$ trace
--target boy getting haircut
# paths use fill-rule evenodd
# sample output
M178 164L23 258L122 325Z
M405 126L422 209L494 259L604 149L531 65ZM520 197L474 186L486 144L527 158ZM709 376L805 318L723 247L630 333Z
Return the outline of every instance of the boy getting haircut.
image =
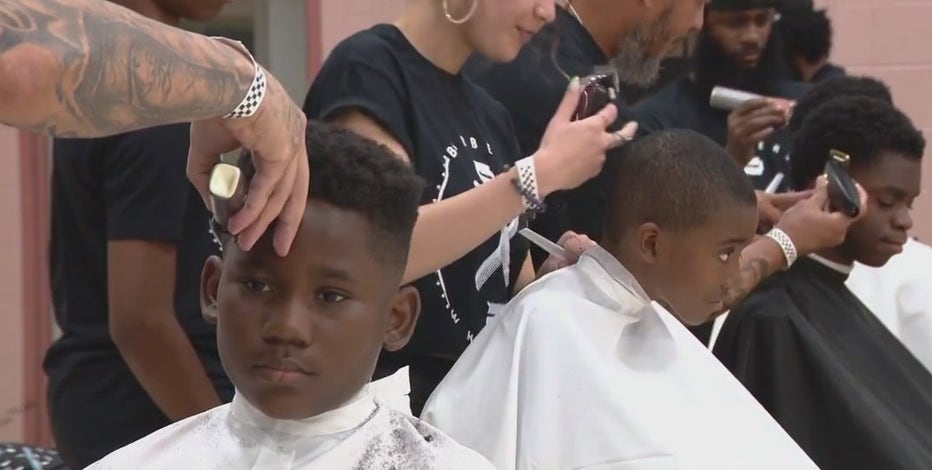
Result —
M227 234L221 234L224 255L207 260L202 275L202 304L205 317L217 323L219 355L237 390L233 402L171 425L117 451L90 468L130 469L142 462L157 469L189 468L227 470L276 468L293 469L490 469L488 462L417 419L388 408L373 399L367 389L380 351L403 348L413 332L420 308L418 294L412 287L400 287L423 186L419 178L387 149L350 131L319 123L310 123L307 138L312 176L307 208L291 252L285 257L277 256L267 235L249 253L240 250Z
M855 470L932 468L932 395L932 375L844 285L855 261L873 267L884 265L890 257L901 252L912 224L910 208L921 187L921 161L926 141L909 119L886 100L852 95L827 101L806 116L796 137L791 154L791 180L797 189L813 186L834 149L850 155L849 172L868 194L866 214L849 228L843 244L797 260L791 268L768 278L727 316L713 351L823 470Z
M633 143L618 167L608 208L606 233L599 246L589 249L575 265L557 271L528 286L474 341L430 398L423 418L491 460L499 470L537 468L620 468L642 470L663 468L768 469L815 469L810 460L683 324L701 323L722 307L723 285L737 270L740 250L753 238L758 219L755 192L743 172L720 146L694 131L676 130L657 132ZM715 432L709 432L708 423L715 423Z

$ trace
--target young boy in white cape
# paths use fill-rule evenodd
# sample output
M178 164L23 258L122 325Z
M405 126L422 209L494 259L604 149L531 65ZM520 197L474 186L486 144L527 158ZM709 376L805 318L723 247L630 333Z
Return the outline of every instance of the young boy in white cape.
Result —
M311 168L310 194L305 215L289 256L279 257L272 248L271 231L249 252L240 250L229 234L219 230L224 256L207 259L202 276L202 303L205 316L216 321L220 358L237 391L232 402L173 424L108 455L89 469L281 470L290 469L417 470L490 469L488 461L415 418L387 408L373 399L367 389L380 351L403 348L413 331L420 308L418 293L411 287L400 287L423 185L412 170L385 148L351 132L315 122L309 126L307 141Z
M600 245L587 250L576 264L553 273L529 286L477 337L429 399L422 418L486 457L499 469L700 470L805 470L817 467L744 388L682 324L700 324L721 309L725 281L737 273L740 250L754 238L758 214L754 190L743 172L720 146L693 131L663 131L633 143L619 163L606 218L606 231Z

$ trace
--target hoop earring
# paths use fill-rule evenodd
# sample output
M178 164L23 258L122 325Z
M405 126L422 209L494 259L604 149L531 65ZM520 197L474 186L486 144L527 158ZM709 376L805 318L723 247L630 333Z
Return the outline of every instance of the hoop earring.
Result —
M469 10L464 17L458 19L453 17L449 11L449 0L443 0L442 4L445 17L452 23L458 25L465 23L470 20L477 8L479 0L472 0L472 5Z

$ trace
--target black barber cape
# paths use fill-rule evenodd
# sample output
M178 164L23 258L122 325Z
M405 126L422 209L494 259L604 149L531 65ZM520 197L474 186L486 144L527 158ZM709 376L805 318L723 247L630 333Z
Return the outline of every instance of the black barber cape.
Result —
M735 375L823 470L932 470L932 375L845 286L847 275L843 267L814 258L799 259L789 271L773 275L763 283L738 307L731 311L714 346L714 353Z
M727 122L728 112L712 108L709 104L709 96L701 91L689 76L683 76L669 83L653 95L639 102L632 111L639 125L639 133L644 134L665 129L690 129L702 134L723 146L727 143L728 131ZM779 130L757 148L757 156L748 163L745 169L756 189L765 190L778 173L783 173L782 183L777 188L780 193L788 188L788 139L785 132ZM782 80L775 84L776 96L788 99L798 99L808 88L807 84L786 80Z

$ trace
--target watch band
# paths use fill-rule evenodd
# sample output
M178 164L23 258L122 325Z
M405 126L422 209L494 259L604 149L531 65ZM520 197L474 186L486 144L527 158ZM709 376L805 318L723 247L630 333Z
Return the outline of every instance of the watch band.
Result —
M212 39L216 40L233 48L238 50L249 58L255 68L255 74L244 98L231 112L223 116L224 119L235 119L251 117L257 112L267 92L267 81L265 71L245 46L241 42L221 37L213 37Z
M775 241L780 247L785 257L787 265L787 269L793 265L798 256L798 252L792 240L785 232L778 228L773 228L765 235Z

